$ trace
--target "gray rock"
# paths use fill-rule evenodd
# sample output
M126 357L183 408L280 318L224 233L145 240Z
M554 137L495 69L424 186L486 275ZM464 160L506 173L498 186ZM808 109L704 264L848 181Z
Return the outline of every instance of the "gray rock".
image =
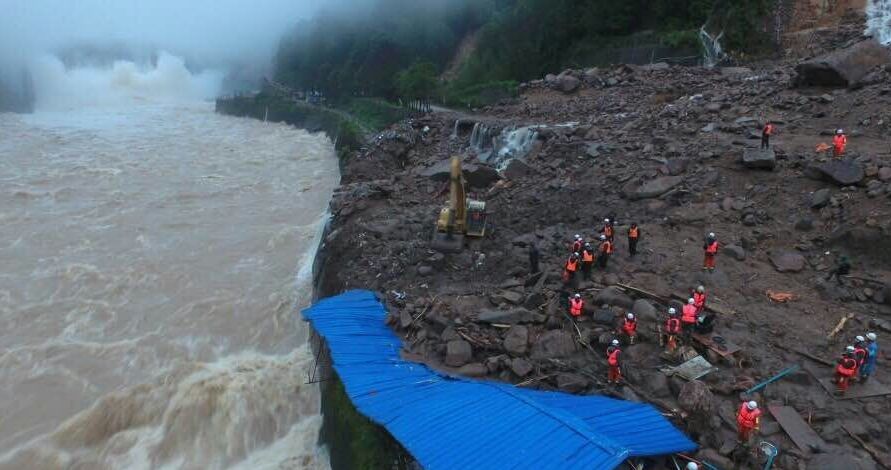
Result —
M813 230L815 225L813 217L806 216L799 219L795 224L795 229L801 231L808 231Z
M778 272L800 272L806 267L806 259L800 254L788 251L775 251L770 253L770 261Z
M879 169L878 176L881 181L883 181L887 182L887 181L891 180L891 167L883 167Z
M463 172L466 182L471 186L479 188L485 188L497 182L501 177L495 168L485 165L465 165L463 167Z
M519 159L514 159L509 162L503 173L505 178L512 180L518 179L526 176L532 173L532 168L525 162Z
M678 397L678 404L680 408L689 413L709 414L715 409L715 403L714 396L706 384L697 380L685 383L681 388Z
M828 188L824 188L814 192L811 196L810 200L810 204L811 208L818 209L824 207L829 203L831 196L831 190Z
M571 93L576 91L581 85L581 81L577 78L569 74L563 73L556 77L554 84L556 89L564 93Z
M673 158L668 160L666 165L669 175L676 176L686 172L689 165L689 159L684 159Z
M714 123L709 123L700 129L701 132L705 133L709 133L714 132L716 128L716 124ZM718 105L716 106L717 110L720 110L720 106ZM712 104L708 105L706 107L714 105Z
M614 286L610 286L599 291L595 297L594 301L595 305L610 305L619 306L626 309L631 308L635 302L619 288Z
M484 365L480 363L470 363L472 364L467 364L459 368L457 371L458 374L463 376L480 378L478 377L485 377L488 373L488 368Z
M510 290L506 290L500 292L497 297L499 297L508 303L516 305L521 304L524 298L523 294L515 291Z
M422 265L417 268L417 270L418 274L422 276L428 276L432 274L434 269L430 266L426 265Z
M875 67L891 64L891 52L876 41L869 39L844 49L836 50L827 54L814 58L796 66L796 72L795 85L802 86L848 87L858 85Z
M459 367L468 363L472 358L472 347L466 340L454 340L447 343L446 352L445 364L452 367Z
M478 313L477 320L482 323L497 324L508 324L531 323L540 321L539 314L524 308L517 307L509 310L484 310Z
M579 393L585 390L589 387L589 381L585 377L578 374L570 373L559 373L556 379L558 389L568 393Z
M629 199L636 200L654 198L666 193L683 182L683 176L664 176L646 182L626 193Z
M855 162L847 160L832 160L814 167L822 175L825 180L831 181L841 186L846 186L855 185L859 183L866 177L862 166Z
M642 299L638 299L634 301L632 308L632 312L636 315L638 319L644 320L650 322L659 322L659 316L656 309L648 300Z
M544 333L533 346L531 353L531 357L537 360L544 359L565 357L574 353L577 349L574 334L561 330L553 330Z
M510 363L510 367L513 373L520 377L524 377L533 371L533 367L531 363L525 359L521 358L513 358Z
M644 375L646 383L646 389L652 392L656 397L665 398L671 396L671 391L669 385L668 378L663 374L654 370L653 372Z
M734 245L730 244L723 247L724 254L728 255L738 261L744 261L746 258L746 252L744 248L738 245Z
M771 149L745 149L742 158L742 162L743 166L753 169L758 169L773 170L776 166L777 162L775 152Z
M527 353L528 347L528 329L524 326L513 326L506 332L503 342L503 346L506 352L514 356L521 356Z

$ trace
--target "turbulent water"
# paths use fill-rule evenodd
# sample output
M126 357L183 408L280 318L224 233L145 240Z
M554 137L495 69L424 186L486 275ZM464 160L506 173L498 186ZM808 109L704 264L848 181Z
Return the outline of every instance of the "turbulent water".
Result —
M284 126L216 115L211 104L176 85L200 87L179 63L168 70L64 71L54 64L35 74L40 98L34 115L0 114L0 388L0 469L233 468L327 468L327 459L316 443L320 424L318 389L305 383L313 360L297 310L309 302L312 259L337 175L336 160L329 139Z
M869 0L866 10L867 16L867 34L871 34L881 43L887 45L891 45L891 0Z

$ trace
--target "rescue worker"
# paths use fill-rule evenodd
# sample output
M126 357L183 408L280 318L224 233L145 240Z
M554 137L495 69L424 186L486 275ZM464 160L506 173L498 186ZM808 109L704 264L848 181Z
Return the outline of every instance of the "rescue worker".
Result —
M756 401L748 401L741 404L737 414L738 432L738 441L744 444L748 444L755 433L760 427L760 420L761 412Z
M536 244L532 243L529 248L528 257L529 255L530 273L532 274L539 273L539 258L540 254Z
M857 335L855 339L854 350L854 357L857 362L858 371L861 371L863 367L866 363L869 357L866 340L865 337Z
M695 307L693 298L689 298L687 304L683 306L681 320L683 330L685 337L689 337L695 327L697 320L696 307Z
M844 133L843 129L838 129L833 139L833 156L837 158L841 158L843 156L847 142L847 138Z
M614 339L606 350L608 366L608 384L618 384L621 378L621 374L620 367L621 367L620 358L621 351L618 340Z
M636 337L637 325L637 321L632 313L627 313L622 325L622 331L628 338L629 344L634 344Z
M576 234L574 238L574 240L571 246L571 250L573 253L577 253L581 252L582 249L584 244L583 238L578 234Z
M583 312L584 308L584 301L580 294L576 293L569 301L569 312L573 318L577 318L581 316Z
M677 317L677 312L675 308L669 308L668 313L668 318L665 324L665 338L666 351L671 352L677 348L677 338L681 331L681 322Z
M591 278L592 267L594 262L595 257L595 253L593 248L590 243L585 243L581 253L582 266L582 270L583 278L587 280Z
M604 235L600 236L601 243L599 249L599 253L597 258L599 267L605 270L607 266L609 258L613 251L613 247L611 241Z
M577 271L579 270L579 255L576 251L575 253L571 254L565 265L564 269L563 280L565 284L574 284Z
M864 365L860 367L860 380L864 382L868 380L871 375L875 372L877 361L878 353L877 334L870 332L866 334L867 342L867 349L868 357Z
M841 255L835 269L831 270L825 280L831 280L834 275L839 285L843 285L843 281L842 276L846 276L850 273L851 265L846 255Z
M835 382L837 386L837 394L843 394L847 391L851 378L855 376L857 372L857 363L854 357L855 348L852 346L847 346L842 358L838 362L835 371Z
M707 296L705 292L704 286L700 285L696 289L691 291L692 293L692 297L694 300L694 305L696 308L696 312L698 316L704 311Z
M761 149L768 149L770 145L770 138L774 130L773 124L768 120L765 125L762 132Z
M710 232L706 238L703 248L704 250L704 261L703 270L708 270L713 271L715 268L715 258L719 248L719 246L716 235Z
M604 220L604 226L601 230L600 233L605 236L611 243L614 238L614 228L612 220L608 218Z
M641 235L639 227L636 223L632 223L628 230L628 236L629 256L632 257L637 254L637 245Z

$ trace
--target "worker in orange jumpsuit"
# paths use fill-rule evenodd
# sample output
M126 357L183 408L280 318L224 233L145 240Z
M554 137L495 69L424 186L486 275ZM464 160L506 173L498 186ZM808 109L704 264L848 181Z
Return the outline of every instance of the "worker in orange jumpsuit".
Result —
M760 428L760 420L761 412L756 401L748 401L741 405L737 414L738 432L738 441L747 445L754 435L756 430Z
M854 356L855 350L854 346L847 346L842 358L838 362L835 371L835 381L837 388L837 393L843 395L847 390L851 379L857 374L858 368L857 362Z
M583 312L584 308L584 301L581 296L578 292L577 294L570 298L569 305L569 312L573 318L577 318L581 316Z
M629 256L632 257L637 254L637 245L641 235L639 227L636 223L632 223L628 230L628 236Z
M847 142L847 138L844 133L843 129L838 129L833 139L833 156L837 158L841 158L843 156Z
M665 324L665 338L666 351L671 352L675 350L677 346L677 338L681 331L681 322L677 316L677 312L675 308L669 308L668 313L668 318Z
M600 231L602 235L606 236L607 240L613 243L614 237L614 226L612 220L608 218L604 220L604 226Z
M576 234L574 238L574 240L571 246L571 252L576 253L580 253L582 250L584 243L583 239L580 234Z
M618 340L614 339L606 350L608 366L608 384L618 384L621 378L621 366L620 357L621 351Z
M710 232L706 238L703 248L704 250L704 259L703 270L708 270L713 271L715 268L715 260L719 247L716 235Z
M607 266L608 261L613 251L613 246L611 241L604 235L600 236L601 243L599 249L599 253L597 258L599 267L605 270Z
M697 321L697 311L694 302L694 298L689 298L687 304L682 307L682 314L681 321L684 335L688 337L693 331Z
M595 256L595 252L593 248L589 243L585 243L583 248L581 252L582 270L583 278L587 280L591 278L592 267L594 262Z
M774 129L773 124L769 121L767 121L763 129L762 134L761 145L761 149L768 149L770 145L770 138L773 133Z
M628 338L629 344L634 344L636 338L637 332L637 321L632 313L628 313L623 321L622 327L622 331Z
M696 308L696 314L698 315L702 313L705 307L707 295L706 295L704 286L701 285L691 292L694 300L694 305Z
M580 266L579 255L576 251L576 253L571 254L565 264L564 269L563 278L564 284L575 284L576 279L576 275Z
M857 362L858 373L866 363L869 359L869 352L867 348L866 338L858 335L855 339L854 350L854 357Z

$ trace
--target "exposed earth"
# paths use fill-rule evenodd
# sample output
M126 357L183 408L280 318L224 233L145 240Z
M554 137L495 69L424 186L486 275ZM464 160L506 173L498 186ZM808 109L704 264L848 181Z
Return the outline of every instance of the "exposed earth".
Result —
M832 367L813 358L834 362L854 337L873 330L882 344L876 381L890 385L887 353L891 339L891 96L890 65L860 59L848 86L805 86L792 59L740 68L681 68L663 64L570 71L522 86L519 98L468 115L444 111L399 124L376 137L370 146L343 162L342 183L331 204L332 226L323 244L327 257L320 291L328 295L359 287L378 291L391 311L390 324L405 341L405 355L446 372L510 382L521 386L583 394L603 394L655 404L702 446L697 456L725 469L763 467L763 456L754 457L736 444L735 414L741 399L756 399L766 411L760 435L781 449L774 469L872 469L890 465L891 442L884 431L891 428L891 402L886 396L838 401L817 382L832 375ZM666 309L698 285L705 286L719 317L715 332L743 349L728 360L696 343L695 348L718 369L693 382L660 371L684 360L663 355L655 328L664 322ZM448 158L461 154L472 197L488 202L489 233L459 254L441 254L429 247L436 215L447 201ZM574 233L593 240L607 215L617 218L617 248L606 270L598 270L578 288L587 302L584 318L574 323L566 313L566 297L577 291L564 288L561 273ZM479 162L469 143L474 125L489 126L495 136L505 128L541 126L529 153L500 172ZM639 316L642 341L624 348L626 383L617 387L607 386L605 346L614 336L622 315L631 310ZM774 405L792 406L826 444L810 451L798 448L766 409ZM722 246L714 273L702 271L702 240L707 232L715 232ZM850 141L841 161L814 149L821 143L830 143L835 129L844 128ZM850 256L854 269L842 285L824 279L841 254ZM638 256L629 258L624 233L631 221L639 224L643 234ZM802 368L750 396L740 393L794 364ZM758 152L762 125L769 119L777 126L770 153ZM530 242L539 247L543 274L530 273L527 253ZM774 302L767 291L793 294L789 302ZM846 314L854 314L831 339L828 335ZM674 468L669 461L655 461L646 468Z

